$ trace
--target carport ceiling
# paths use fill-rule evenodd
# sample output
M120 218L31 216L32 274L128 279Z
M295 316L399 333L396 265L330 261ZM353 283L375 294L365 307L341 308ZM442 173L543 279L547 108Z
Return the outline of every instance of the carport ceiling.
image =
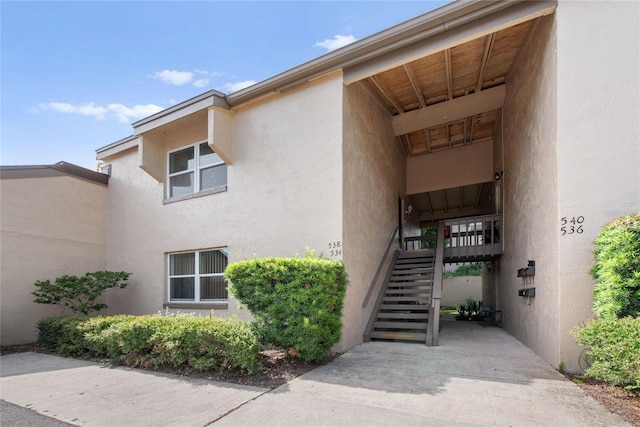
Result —
M527 21L519 24L418 59L368 77L363 81L393 115L397 116L475 94L505 84L507 74L511 66L535 21ZM497 121L499 109L494 108L487 111L480 111L471 115L425 128L398 135L399 140L407 156L413 156L451 148L492 137Z

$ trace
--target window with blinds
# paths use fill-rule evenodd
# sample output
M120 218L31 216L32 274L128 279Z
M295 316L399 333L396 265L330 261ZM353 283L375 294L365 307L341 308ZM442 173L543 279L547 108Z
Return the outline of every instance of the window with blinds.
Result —
M227 286L223 276L228 262L228 254L226 249L217 249L189 252L173 253L168 255L168 267L169 301L182 302L215 302L222 301L226 302L228 298Z

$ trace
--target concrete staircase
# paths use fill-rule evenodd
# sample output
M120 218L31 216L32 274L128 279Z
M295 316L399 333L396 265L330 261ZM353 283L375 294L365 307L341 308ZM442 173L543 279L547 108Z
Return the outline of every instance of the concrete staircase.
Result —
M434 276L435 250L420 250L418 251L401 251L398 255L392 272L386 285L373 327L369 337L373 340L402 341L419 341L424 343L427 338L427 331Z

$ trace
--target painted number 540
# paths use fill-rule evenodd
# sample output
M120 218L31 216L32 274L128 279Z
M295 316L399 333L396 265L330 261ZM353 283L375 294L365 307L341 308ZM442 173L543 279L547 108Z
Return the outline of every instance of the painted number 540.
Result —
M560 228L561 236L576 234L582 234L584 231L582 225L585 219L582 215L577 217L562 217L560 222L561 227Z

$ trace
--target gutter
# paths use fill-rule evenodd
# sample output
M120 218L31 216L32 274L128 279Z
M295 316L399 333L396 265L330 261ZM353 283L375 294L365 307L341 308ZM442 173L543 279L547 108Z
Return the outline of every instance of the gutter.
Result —
M441 7L360 40L291 69L244 89L226 96L227 103L233 107L268 93L281 91L319 76L349 66L353 66L385 53L433 36L464 24L495 13L523 2L525 0L460 0L445 5Z

